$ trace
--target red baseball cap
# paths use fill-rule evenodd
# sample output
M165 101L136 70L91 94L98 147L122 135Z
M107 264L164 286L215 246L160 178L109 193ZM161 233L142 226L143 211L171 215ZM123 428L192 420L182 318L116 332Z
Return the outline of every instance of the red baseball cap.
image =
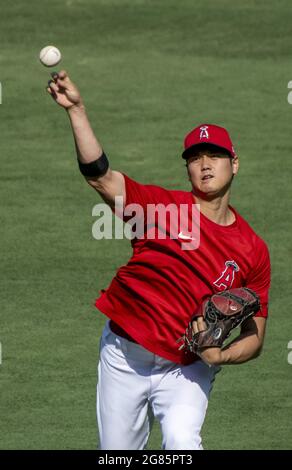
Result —
M184 140L184 146L185 150L182 154L182 158L186 159L190 157L192 151L195 147L206 144L213 145L226 151L227 151L232 158L236 156L235 151L231 140L229 134L225 128L216 125L210 124L203 124L193 129L190 133L189 132L186 136Z

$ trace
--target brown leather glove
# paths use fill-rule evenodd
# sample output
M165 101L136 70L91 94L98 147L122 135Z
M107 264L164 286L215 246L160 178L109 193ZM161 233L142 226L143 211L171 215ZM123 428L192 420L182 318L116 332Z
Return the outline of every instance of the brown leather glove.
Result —
M179 349L185 348L194 353L209 347L222 347L223 343L229 336L232 330L238 326L248 318L256 314L260 307L260 302L257 294L250 289L246 288L236 288L215 294L201 304L194 314L183 336L179 341L184 341ZM195 333L193 332L192 323L198 317L203 317L208 329Z

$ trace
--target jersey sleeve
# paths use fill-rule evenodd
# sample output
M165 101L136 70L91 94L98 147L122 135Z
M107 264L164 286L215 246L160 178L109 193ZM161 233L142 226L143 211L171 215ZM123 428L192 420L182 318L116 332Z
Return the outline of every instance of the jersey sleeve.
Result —
M161 196L168 191L163 188L158 186L152 185L147 185L141 184L128 177L127 175L123 174L125 181L126 194L126 198L125 205L134 204L138 204L145 208L146 210L147 204L155 204L161 202Z
M248 277L246 286L256 292L260 298L261 307L259 311L255 316L258 317L262 317L266 318L268 315L268 309L269 293L271 274L271 269L269 252L267 246L260 238L255 248L254 257L255 255L255 263L253 269Z
M123 216L123 219L126 223L135 213L140 219L140 217L146 220L147 208L148 203L154 205L168 200L168 191L164 188L158 186L152 185L143 185L123 174L125 182L126 197L125 204L125 208Z

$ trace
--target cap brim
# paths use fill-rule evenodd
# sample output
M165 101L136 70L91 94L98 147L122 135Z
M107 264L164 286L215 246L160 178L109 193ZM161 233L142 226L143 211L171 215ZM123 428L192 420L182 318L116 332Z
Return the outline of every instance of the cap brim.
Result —
M194 150L200 151L199 150L204 148L209 147L210 150L214 151L218 150L222 152L222 151L228 155L233 158L234 156L229 150L223 147L217 145L210 142L204 142L196 144L195 144L190 147L183 152L182 154L182 158L184 159L188 159L193 154Z

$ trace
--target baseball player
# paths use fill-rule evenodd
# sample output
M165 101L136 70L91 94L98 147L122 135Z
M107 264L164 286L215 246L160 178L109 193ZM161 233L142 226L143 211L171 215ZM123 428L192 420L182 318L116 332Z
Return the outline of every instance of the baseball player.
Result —
M160 421L164 449L202 449L200 433L204 421L211 389L216 374L224 364L239 364L255 358L259 355L263 344L268 307L268 293L270 282L270 264L267 246L229 203L232 180L238 172L239 162L228 133L224 128L209 124L202 124L191 131L185 138L183 157L191 187L189 191L168 190L158 186L140 184L121 172L111 169L108 158L92 131L80 93L65 71L53 74L46 90L60 106L66 109L72 128L80 170L91 187L114 209L116 195L122 197L124 209L134 202L146 211L150 204L187 208L187 219L190 220L194 205L199 204L200 227L199 242L194 249L182 249L182 245L198 239L198 234L192 237L186 228L173 237L171 224L167 218L163 227L154 219L144 224L144 237L136 237L132 239L133 254L127 265L120 267L107 290L103 290L95 305L108 319L101 338L97 393L97 416L101 449L144 449L147 443L153 417ZM238 337L225 347L206 348L198 355L178 348L177 339L181 336L195 309L212 294L245 286L253 290L260 299L260 311L243 323ZM203 318L199 317L193 321L194 332L201 332L205 327Z

